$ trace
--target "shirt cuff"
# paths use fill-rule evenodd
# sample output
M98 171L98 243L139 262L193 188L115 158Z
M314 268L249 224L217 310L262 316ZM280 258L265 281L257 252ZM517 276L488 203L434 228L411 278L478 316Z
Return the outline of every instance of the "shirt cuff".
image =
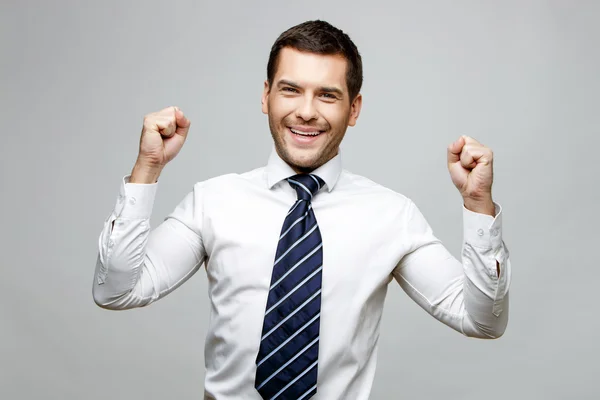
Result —
M122 178L119 193L115 207L115 216L130 219L149 219L151 215L157 190L158 182L149 184L131 183L129 182L131 175L130 173Z
M493 249L498 249L502 243L502 208L499 204L494 202L495 210L495 216L478 213L472 211L463 206L463 232L465 241L478 248Z

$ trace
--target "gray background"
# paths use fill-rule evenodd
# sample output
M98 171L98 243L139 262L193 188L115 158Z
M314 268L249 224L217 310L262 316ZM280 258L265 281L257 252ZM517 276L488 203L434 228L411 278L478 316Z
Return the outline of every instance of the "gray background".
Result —
M260 112L260 98L270 46L284 29L308 19L323 18L349 33L364 57L364 109L356 127L350 128L342 145L344 167L413 198L449 251L459 256L462 236L461 202L446 169L446 146L461 134L471 135L495 151L494 197L504 208L504 238L511 252L513 270L509 329L501 339L492 342L465 338L428 316L392 282L383 317L378 367L372 394L372 399L586 399L598 396L598 322L596 301L598 288L598 153L600 1L446 1L334 2L72 1L2 1L0 12L1 76L1 158L0 399L132 399L200 398L204 376L203 345L208 319L207 281L202 270L175 292L147 308L113 313L95 306L91 293L99 233L115 202L121 177L130 172L136 158L143 115L177 104L193 122L186 146L162 174L151 222L154 228L192 188L195 182L229 172L243 172L265 164L272 144L265 115Z

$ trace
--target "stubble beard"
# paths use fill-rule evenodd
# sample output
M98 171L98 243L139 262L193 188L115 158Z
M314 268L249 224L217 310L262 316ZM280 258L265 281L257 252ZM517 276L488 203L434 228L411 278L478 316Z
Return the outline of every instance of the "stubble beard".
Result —
M292 154L288 152L285 144L285 140L278 128L284 131L283 135L285 135L286 126L285 119L278 125L278 121L274 121L270 113L268 115L269 127L277 152L282 159L296 171L302 173L309 173L316 169L324 164L336 155L338 151L337 149L344 135L339 133L333 133L330 125L326 135L334 135L333 137L339 137L338 141L332 142L326 142L313 159L301 165L295 162Z

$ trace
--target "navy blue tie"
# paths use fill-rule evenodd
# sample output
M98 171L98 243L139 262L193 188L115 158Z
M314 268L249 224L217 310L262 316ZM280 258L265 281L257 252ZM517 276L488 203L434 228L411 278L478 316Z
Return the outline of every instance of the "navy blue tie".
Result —
M323 259L321 234L311 204L312 197L323 187L324 181L314 174L298 174L287 179L290 185L296 190L298 197L285 218L278 243L264 318L260 346L256 360L257 368L255 386L263 399L298 400L307 400L317 392L317 379L321 298L322 265Z

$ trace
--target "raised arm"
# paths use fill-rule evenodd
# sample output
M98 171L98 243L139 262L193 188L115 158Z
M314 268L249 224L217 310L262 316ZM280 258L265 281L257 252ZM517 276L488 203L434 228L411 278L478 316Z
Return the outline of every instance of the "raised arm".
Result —
M503 334L508 321L508 291L510 280L510 263L507 249L502 239L501 207L492 201L493 165L493 151L469 136L462 136L447 148L447 164L452 181L463 197L463 232L462 263L454 258L434 235L426 220L415 205L411 204L407 228L413 241L413 248L398 264L393 273L394 277L411 297L433 316L465 335L483 338L497 338Z
M164 166L175 157L184 143L190 124L181 111L175 107L170 107L155 113L147 115L144 120L139 155L131 174L124 177L121 183L119 196L113 211L105 221L98 241L98 253L92 291L94 300L99 306L109 309L125 309L144 306L163 297L182 284L199 268L205 256L201 233L202 223L202 184L198 183L173 211L156 229L152 230L149 223L158 184L157 180Z

